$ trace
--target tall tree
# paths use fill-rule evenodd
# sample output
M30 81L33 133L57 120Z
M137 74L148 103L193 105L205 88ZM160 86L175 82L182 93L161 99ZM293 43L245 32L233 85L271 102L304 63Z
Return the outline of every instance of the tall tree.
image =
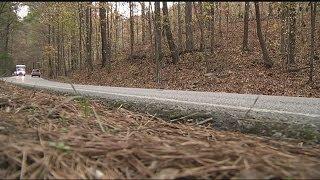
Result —
M294 64L295 62L295 54L296 34L296 3L294 2L290 2L289 5L289 24L288 45L288 49L287 64L290 65Z
M309 62L310 66L309 73L309 78L308 82L311 83L313 83L313 79L314 63L315 41L315 30L316 12L316 2L311 2L310 5L310 12L311 24L310 41L310 53Z
M226 34L228 35L229 33L229 22L230 8L229 2L225 2L226 4L226 9L225 7L226 13L226 32L227 30ZM228 37L230 36L226 36Z
M107 36L106 31L107 33L106 24L106 12L105 5L107 5L103 2L100 2L99 16L100 18L100 24L101 32L100 30L101 38L101 44L102 56L102 60L101 67L104 68L108 63L108 71L110 71L110 60L107 59L110 59L110 48L109 50L110 44L108 39L107 41Z
M86 12L86 46L87 54L86 56L87 66L91 71L93 70L92 55L92 37L91 39L92 33L92 29L91 6L91 2L89 2L87 3Z
M5 28L5 40L4 47L4 51L7 52L9 51L8 47L9 41L10 32L11 26L14 21L14 19L12 19L8 21Z
M53 75L53 70L52 63L51 52L52 46L51 42L52 44L51 39L51 34L52 30L51 29L52 27L49 23L48 26L48 45L50 49L49 50L48 61L49 77L51 77L52 79Z
M287 13L286 2L281 2L280 9L281 9L280 12L281 26L280 37L281 35L280 40L280 51L282 55L284 55L286 50L286 17Z
M161 81L161 77L160 73L162 57L161 37L161 23L160 6L160 2L158 1L154 3L155 9L155 24L154 28L155 36L155 50L156 68L156 79L157 83L160 83Z
M210 32L210 49L212 54L214 51L214 39L215 41L214 36L215 20L215 16L214 18L215 14L214 10L215 6L214 8L214 2L211 2L210 5L210 13L211 11L210 15L211 13L210 27L211 31Z
M178 38L179 52L182 51L183 47L181 46L183 46L182 41L182 27L181 12L181 4L182 3L178 2L178 18L177 16L178 20Z
M124 37L124 26L125 28L124 24L124 20L122 18L121 23L121 39L122 45L122 49L124 49L124 43L125 45L124 40L125 42Z
M113 5L111 3L107 3L109 12L109 19L110 19L109 21L110 27L108 27L109 31L108 29L109 35L109 39L108 37L110 44L110 48L112 49L113 47L111 46L111 42L113 42L113 34L114 34L112 30L113 30L114 24L114 16Z
M77 62L77 57L76 48L77 46L76 35L75 31L77 30L72 30L71 39L72 42L71 43L70 52L69 50L69 55L72 56L71 63L71 69L73 72L76 68Z
M115 5L115 40L114 45L115 47L114 49L117 53L118 49L119 35L119 26L120 28L119 23L119 17L118 6L118 2L116 2Z
M63 23L61 23L61 59L63 62L63 70L64 76L65 76L69 75L67 73L68 70L67 69L67 64L68 58L65 57L66 53L65 52L65 24Z
M57 77L58 73L58 60L59 56L58 55L58 51L54 51L53 56L53 65L54 73L54 77ZM53 42L52 42L54 50L55 49L59 49L57 48L58 40L57 29L59 29L55 26L53 26L52 29L52 36Z
M138 43L139 43L139 19L137 15L136 17L138 18L135 19L136 31L136 35L135 42Z
M142 35L142 41L144 45L145 42L145 33L146 35L145 30L145 3L143 2L141 2L141 10L142 8L141 13L141 23L142 29L141 27Z
M9 40L11 36L12 28L13 30L12 26L16 23L18 19L16 14L14 11L16 4L17 3L9 2L1 2L0 5L0 51L1 55L3 53L9 55L8 53L10 52L9 45ZM6 58L5 57L6 61L10 61Z
M56 40L57 54L57 63L56 74L59 75L60 75L61 71L61 43L62 45L61 40L61 29L60 22L58 19L56 34L55 32L56 36ZM87 61L88 63L88 60Z
M83 35L82 31L83 23L84 19L83 21L83 8L81 2L78 2L78 9L79 25L79 67L82 68L83 62L82 54L83 56L82 52L83 44L82 46L83 39Z
M269 56L266 46L266 44L263 38L261 27L261 23L260 14L259 4L258 2L254 2L255 8L256 19L257 29L257 33L259 41L263 56L263 60L265 67L270 68L273 66L273 63Z
M133 2L130 1L129 3L130 15L130 56L134 55L133 54L134 38L134 24L133 9Z
M194 47L193 33L192 16L192 2L186 2L185 9L185 15L186 31L186 50L189 52L193 51Z
M242 49L243 51L247 51L248 49L248 34L249 18L249 10L250 6L249 2L245 2L245 6L244 21L244 28L243 43Z
M179 58L179 56L176 45L175 45L172 33L171 31L170 22L168 14L169 14L168 11L167 2L163 2L163 10L164 22L163 24L167 40L171 54L172 60L173 58L173 63L176 64L178 62Z
M196 15L198 24L200 31L200 51L203 51L204 47L204 29L203 25L204 20L203 15L203 6L201 1L196 5L195 6L196 11ZM194 3L195 4L195 1Z
M107 34L107 38L108 40L111 36L111 32L110 28L111 30L110 15L111 13L110 12L109 3L106 3L107 6L106 11L106 24Z
M152 16L151 11L152 11L151 7L151 3L149 0L148 15L148 20L149 28L148 26L149 32L150 42L152 45L153 40L152 29Z
M100 30L101 27L99 27L100 24L99 23L100 19L94 17L93 19L94 19L93 23L94 29L95 40L94 45L94 61L92 62L98 62L100 58L100 54L102 54L102 52L100 48L101 44L100 41L101 37ZM93 12L95 14L99 14L99 12L100 7L99 8L99 9L94 9ZM98 5L99 6L100 6L100 2Z
M221 39L223 35L222 30L222 4L221 3L223 2L217 2L218 4L218 6L216 6L219 11L219 17L218 15L219 19L219 29L220 37Z

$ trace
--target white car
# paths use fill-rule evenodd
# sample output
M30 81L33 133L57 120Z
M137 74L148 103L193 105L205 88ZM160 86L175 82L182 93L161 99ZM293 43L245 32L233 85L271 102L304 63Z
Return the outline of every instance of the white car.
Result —
M23 68L18 68L16 72L17 77L18 76L21 75L25 76L26 74L25 69Z

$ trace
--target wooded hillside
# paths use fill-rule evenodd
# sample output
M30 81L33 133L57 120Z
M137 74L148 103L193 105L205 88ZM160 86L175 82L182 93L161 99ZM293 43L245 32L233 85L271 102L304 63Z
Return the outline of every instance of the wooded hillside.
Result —
M92 3L82 2L32 2L27 4L30 8L29 14L22 22L22 26L15 35L16 40L13 39L14 52L14 59L18 62L23 62L30 67L37 63L48 78L59 78L66 76L75 82L104 85L191 90L219 91L243 93L320 97L319 88L320 73L319 50L319 14L316 8L317 2L176 2L169 4L165 3L133 2ZM30 40L29 44L20 42L22 38ZM120 9L128 9L127 14L120 13ZM29 57L21 55L28 50Z

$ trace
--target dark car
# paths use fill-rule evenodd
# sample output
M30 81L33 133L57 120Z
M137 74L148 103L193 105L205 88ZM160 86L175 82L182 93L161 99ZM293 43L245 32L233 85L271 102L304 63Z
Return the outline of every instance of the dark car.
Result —
M31 73L31 77L37 76L40 77L41 75L40 70L38 69L33 69Z

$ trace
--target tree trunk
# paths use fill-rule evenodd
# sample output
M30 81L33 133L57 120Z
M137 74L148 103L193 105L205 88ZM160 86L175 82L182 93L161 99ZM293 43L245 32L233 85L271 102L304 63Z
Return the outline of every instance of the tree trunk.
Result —
M58 52L57 50L57 65L56 74L58 75L62 75L60 74L61 72L61 35L60 30L61 32L60 23L58 22L57 32L56 36L57 34L57 44L56 44Z
M273 63L268 54L268 53L265 42L263 38L261 27L261 22L260 15L259 4L258 2L254 2L255 8L256 17L257 29L257 33L259 41L263 56L263 59L265 67L270 68L273 66Z
M154 30L155 34L155 50L156 68L156 81L157 83L161 83L161 77L160 73L161 67L162 55L161 38L161 24L160 7L160 2L158 1L159 2L155 2L155 26Z
M124 48L124 20L121 20L121 28L122 26L121 31L121 37L122 47L122 51Z
M118 5L116 4L118 4L116 1L115 6L115 39L114 48L115 46L114 50L117 54L118 51L118 47L119 37L119 16L118 9Z
M114 16L112 3L111 6L108 2L108 10L110 7L109 17L110 15L110 27L108 29L109 35L108 40L110 47L111 52L110 50L111 53L114 47L112 46L113 42L112 44L113 40L113 30L112 32L114 23Z
M64 69L63 74L65 76L67 76L67 62L68 58L65 57L65 43L64 43L65 41L64 24L62 24L61 31L61 59L63 62L63 71Z
M219 7L218 5L219 9L219 29L220 37L221 39L223 35L222 32L222 24L221 26L222 20L222 7L221 2L218 2Z
M10 27L13 22L13 20L7 23L9 24L6 25L5 34L5 41L4 52L8 52L9 37L10 31Z
M56 79L57 75L57 69L56 71L57 67L56 65L57 63L57 54L55 50L52 54L53 54L53 62L52 67L53 71L53 75ZM57 37L56 33L57 35L55 28L57 27L53 26L52 27L52 45L53 49L56 49L57 45L56 47L57 41Z
M229 13L230 9L229 7L230 7L228 2L226 2L226 7L227 5L226 10L227 10L226 17L226 33L227 37L226 35L227 39L229 36L228 37L229 31L229 19L230 11Z
M134 2L129 2L130 16L130 56L134 55L133 54L134 38L134 26L133 11L133 7L132 3Z
M173 35L176 35L177 33L177 9L176 4L174 1L172 4L172 18L170 22L171 23L170 26L172 27L172 31ZM173 38L176 39L178 38ZM178 44L177 47L178 49Z
M264 36L264 38L267 42L267 35L269 27L269 20L270 16L269 18L269 12L266 17L266 26Z
M173 63L176 64L179 60L179 54L177 50L177 48L174 42L173 36L171 31L170 22L168 14L168 11L167 2L163 2L163 9L164 23L164 27L166 35L166 36L170 50L172 59L173 59Z
M149 1L148 16L149 29L148 27L149 31L150 42L152 45L153 40L152 27L152 23L151 8L151 2Z
M242 50L245 51L249 50L248 49L248 34L249 18L249 10L250 6L249 2L245 2L245 6L244 21L244 31L243 42L243 46Z
M309 56L310 61L309 78L308 82L311 83L313 83L313 79L314 63L313 65L314 60L315 44L314 35L315 37L315 30L316 12L316 2L311 2L310 5L311 9L310 11L311 25L310 42L310 58Z
M106 25L107 35L107 39L109 39L111 35L110 30L110 18L109 5L110 4L106 3L107 8L106 9Z
M76 35L75 30L73 30L71 37L71 45L70 49L71 63L71 69L73 72L76 68L76 41L75 37L76 39L75 33Z
M95 39L94 46L94 58L93 65L95 61L96 62L100 61L99 60L100 50L100 39L99 41L100 34L99 29L100 29L98 21L100 20L96 18L92 18L95 20L93 22ZM94 14L99 13L99 10L98 9L94 9Z
M91 2L89 2L88 4L87 2L86 13L86 45L87 55L86 53L87 69L88 67L91 72L93 70L92 57L92 41L91 37L92 33L92 28L91 11Z
M6 28L5 29L5 39L4 48L4 52L8 52L8 48L9 36L10 24L7 24Z
M185 9L185 14L186 30L186 50L189 52L193 51L194 47L193 35L192 18L192 2L186 2Z
M180 53L183 49L182 38L182 27L181 12L181 4L182 3L178 2L178 18L177 16L178 20L178 37L179 51Z
M214 10L215 6L214 8L214 2L211 2L210 5L211 16L210 27L210 49L212 54L214 51L214 28L215 22L214 24L215 17L214 17L215 15Z
M52 29L51 31L51 26L49 23L48 28L48 44L50 48L49 50L48 57L48 63L49 77L51 78L53 77L53 73L52 60L51 56L52 52L51 53L52 47L51 39L51 35Z
M287 10L286 5L285 3L287 2L281 2L281 12L280 16L281 20L281 30L280 34L281 32L280 47L280 51L283 56L286 52L286 15L287 13L286 8Z
M142 13L141 17L142 31L142 43L145 44L145 33L146 35L145 30L145 3L143 2L141 3Z
M83 53L82 55L83 48L82 50L83 46L82 44L83 40L82 35L83 19L83 15L82 6L79 2L78 11L79 9L79 68L82 68L83 64Z
M290 65L294 64L295 62L295 46L296 36L295 38L296 30L296 8L295 10L296 5L295 2L290 2L289 5L289 28L288 45L288 49L287 64Z
M135 43L138 44L139 42L139 18L136 18L136 23L135 21L136 29L136 36Z
M199 3L198 3L199 11L198 13L198 10L197 10L196 11L196 15L198 24L200 31L200 51L203 51L204 47L204 32L203 25L204 21L203 16L203 8L201 0ZM194 6L196 7L196 5ZM198 8L195 8L197 9L198 9Z
M109 43L107 39L107 36L106 31L107 33L106 25L107 27L106 18L106 10L104 6L107 5L103 2L102 4L100 1L100 8L99 12L100 22L100 28L101 28L100 32L101 36L101 41L102 59L101 68L104 68L108 63L108 71L110 71L110 62L109 57L110 59L108 52L109 52L108 45Z

